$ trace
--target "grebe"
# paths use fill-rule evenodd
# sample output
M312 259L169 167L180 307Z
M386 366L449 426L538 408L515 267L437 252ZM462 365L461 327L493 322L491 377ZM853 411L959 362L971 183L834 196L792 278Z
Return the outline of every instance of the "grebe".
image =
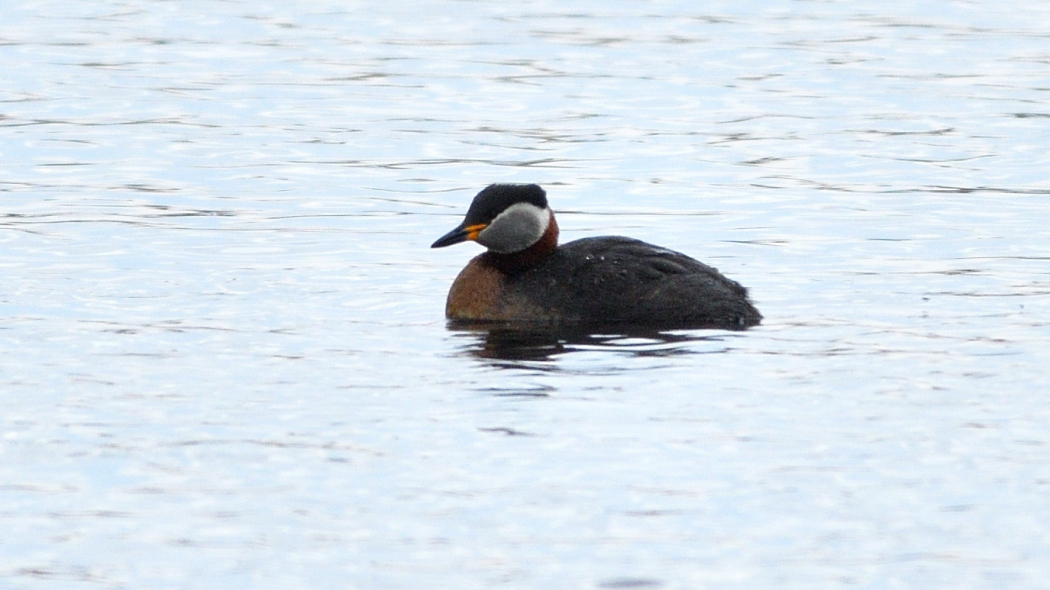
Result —
M476 195L462 223L431 245L438 248L470 240L485 246L488 250L472 259L453 282L446 302L446 316L453 320L563 324L627 324L660 327L670 329L707 327L741 329L758 324L763 317L748 299L746 288L711 267L683 254L626 237L609 236L586 238L558 246L559 229L543 189L535 184L492 184Z

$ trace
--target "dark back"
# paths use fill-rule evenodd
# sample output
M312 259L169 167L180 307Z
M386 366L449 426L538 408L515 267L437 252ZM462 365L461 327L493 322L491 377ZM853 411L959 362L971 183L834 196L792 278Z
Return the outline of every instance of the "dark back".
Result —
M598 237L578 240L563 245L538 265L506 277L504 287L507 295L524 298L551 311L552 316L571 322L603 322L675 327L708 327L741 328L757 324L762 317L748 300L746 288L725 277L715 269L683 254L633 239L620 237Z

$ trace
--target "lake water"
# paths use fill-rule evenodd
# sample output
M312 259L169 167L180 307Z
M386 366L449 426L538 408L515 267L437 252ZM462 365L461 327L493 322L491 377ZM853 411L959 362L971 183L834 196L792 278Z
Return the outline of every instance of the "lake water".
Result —
M1044 1L844 2L274 2L12 1L0 20L0 585L16 589L619 588L1044 588L1050 572L1050 6ZM546 187L566 240L601 234L629 235L694 255L748 286L766 321L753 330L559 336L555 339L451 329L442 318L446 290L477 245L431 250L429 244L458 223L473 195L490 182L538 182Z

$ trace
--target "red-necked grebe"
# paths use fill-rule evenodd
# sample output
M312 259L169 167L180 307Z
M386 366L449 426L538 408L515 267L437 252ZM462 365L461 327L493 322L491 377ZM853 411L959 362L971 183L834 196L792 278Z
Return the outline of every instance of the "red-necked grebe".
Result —
M586 238L558 246L558 226L543 189L539 185L492 184L480 192L471 203L464 222L431 245L436 248L471 240L489 249L469 262L454 281L447 298L446 317L455 320L550 323L555 324L630 324L669 328L712 327L738 329L756 325L763 317L748 299L746 288L716 270L686 255L630 238L609 236Z

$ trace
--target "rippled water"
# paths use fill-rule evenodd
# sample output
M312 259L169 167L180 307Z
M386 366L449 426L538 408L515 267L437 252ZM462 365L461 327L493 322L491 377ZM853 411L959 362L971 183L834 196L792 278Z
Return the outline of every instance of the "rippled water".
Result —
M15 588L891 588L1042 588L1050 575L1050 271L1050 6L1042 2L553 2L287 3L253 2L8 2L0 26L0 455L0 586ZM606 233L631 235L696 256L750 287L766 321L748 332L542 335L450 329L441 317L448 284L477 248L428 249L429 243L459 222L473 193L497 180L545 185L566 239Z

